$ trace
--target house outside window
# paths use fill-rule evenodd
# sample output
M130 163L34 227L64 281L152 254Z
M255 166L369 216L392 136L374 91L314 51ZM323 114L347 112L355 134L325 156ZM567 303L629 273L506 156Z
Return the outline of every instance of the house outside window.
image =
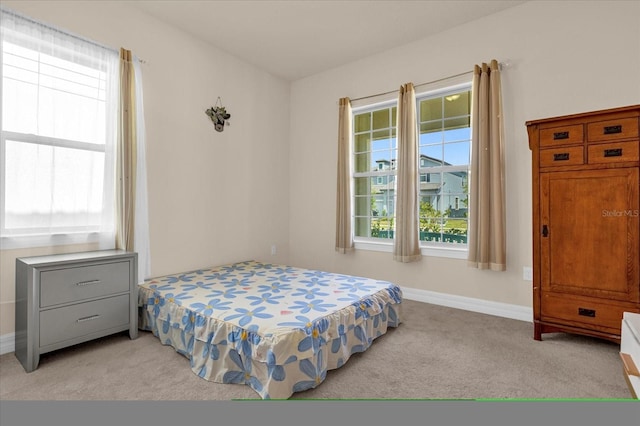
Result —
M383 239L390 241L393 236L396 174L397 143L396 136L396 108L395 103L387 106L379 106L374 109L358 110L353 116L354 170L353 178L354 192L354 227L355 237Z
M471 114L471 93L469 87L439 93L417 96L417 110L419 134L420 181L420 238L426 245L437 244L466 244L468 223L468 181L470 160L471 134L470 120Z
M465 85L415 96L417 101L419 165L420 238L422 247L449 247L466 248L468 216L468 185L471 139L470 117L471 101L470 83ZM375 242L392 244L394 230L395 210L397 141L395 130L396 101L374 107L353 109L354 171L353 175L354 193L354 234L356 242Z

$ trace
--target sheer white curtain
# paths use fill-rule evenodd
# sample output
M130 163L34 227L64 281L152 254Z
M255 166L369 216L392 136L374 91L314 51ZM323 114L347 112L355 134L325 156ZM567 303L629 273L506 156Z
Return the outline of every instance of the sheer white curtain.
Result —
M2 103L0 151L0 240L2 249L76 243L99 242L101 248L114 248L114 149L116 140L118 96L118 52L50 26L42 24L3 8L0 12L0 39L2 67Z
M138 283L143 282L145 278L150 278L151 269L150 262L150 245L148 221L148 200L147 183L146 160L146 144L143 97L142 71L139 58L134 55L133 66L134 64L136 110L137 150L137 174L135 203L136 201L134 240L134 249L138 254Z

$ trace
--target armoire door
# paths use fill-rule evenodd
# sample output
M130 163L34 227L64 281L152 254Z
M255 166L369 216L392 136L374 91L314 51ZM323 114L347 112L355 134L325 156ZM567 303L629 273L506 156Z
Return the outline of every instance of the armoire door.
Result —
M607 169L540 173L540 232L541 288L543 292L561 293L619 301L636 303L640 301L639 278L639 244L638 233L640 217L638 168Z

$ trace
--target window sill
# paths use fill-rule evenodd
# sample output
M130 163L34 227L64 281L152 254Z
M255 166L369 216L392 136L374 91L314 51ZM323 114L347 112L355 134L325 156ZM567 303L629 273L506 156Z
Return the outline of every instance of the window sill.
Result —
M93 244L97 243L108 248L115 246L115 234L112 232L101 233L97 232L81 232L79 233L53 234L46 235L12 236L6 236L0 237L0 250L6 250L45 247L65 245L84 244Z
M468 251L466 247L462 248L439 247L431 246L429 247L421 246L421 253L423 256L436 257L440 257L467 260ZM374 251L392 253L393 251L393 243L380 242L365 240L354 241L354 249L359 250Z

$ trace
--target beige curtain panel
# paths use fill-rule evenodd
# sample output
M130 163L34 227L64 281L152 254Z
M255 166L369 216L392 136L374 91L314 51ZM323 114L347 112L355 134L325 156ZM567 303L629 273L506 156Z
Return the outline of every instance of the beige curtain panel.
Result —
M116 152L117 158L116 172L117 176L116 185L116 248L130 251L134 250L135 199L137 154L136 137L136 117L134 69L131 51L120 48L120 85L119 135Z
M500 73L499 64L495 59L488 64L475 65L472 86L472 115L471 119L472 135L472 147L470 173L470 206L468 245L468 265L475 268L502 271L506 270L506 234L504 164L504 136Z
M343 254L353 249L353 238L351 222L351 145L352 123L352 112L350 99L347 97L339 99L338 153L337 164L337 188L336 211L336 239L335 248L338 252Z
M419 245L419 189L418 185L419 177L417 138L415 89L412 83L408 83L400 87L397 114L397 139L398 149L396 187L396 207L395 212L396 220L395 227L393 256L394 260L406 263L420 260L422 256Z

